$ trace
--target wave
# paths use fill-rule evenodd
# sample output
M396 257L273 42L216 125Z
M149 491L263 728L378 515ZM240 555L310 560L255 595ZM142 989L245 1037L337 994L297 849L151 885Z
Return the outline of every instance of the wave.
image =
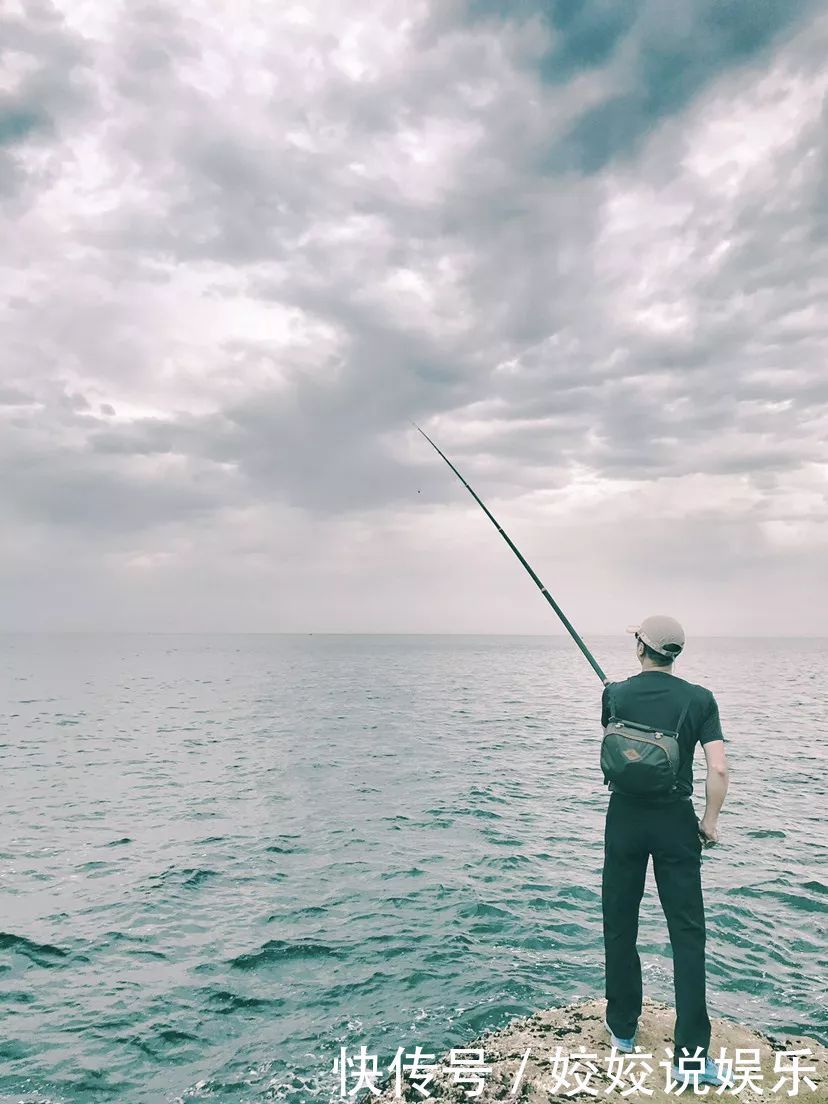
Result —
M246 971L253 970L287 961L306 958L342 957L342 953L339 949L327 944L307 941L268 940L258 951L242 954L230 960L229 964L232 968Z
M152 888L171 885L189 889L196 888L207 881L220 876L217 871L205 868L182 868L170 867L159 874L151 875L146 882Z
M72 957L69 951L51 944L38 943L25 937L4 932L0 932L0 951L7 950L22 955L35 964L46 968L65 964Z
M269 1012L283 1006L285 1002L280 998L266 998L250 996L246 996L223 989L210 989L205 992L205 998L204 1002L209 1011L222 1015L232 1014L236 1012Z

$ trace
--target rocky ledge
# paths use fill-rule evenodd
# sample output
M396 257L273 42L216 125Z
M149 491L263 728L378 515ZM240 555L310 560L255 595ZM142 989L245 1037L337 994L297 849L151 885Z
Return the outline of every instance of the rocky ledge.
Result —
M656 1104L701 1096L743 1104L778 1104L795 1099L799 1104L828 1104L828 1049L809 1037L772 1037L724 1019L714 1019L710 1056L732 1062L733 1082L724 1090L703 1086L694 1087L692 1078L678 1084L670 1076L674 1011L668 1005L645 998L634 1055L612 1055L604 1022L605 1001L594 1000L542 1011L514 1021L501 1030L486 1032L474 1041L455 1045L455 1061L447 1053L436 1064L439 1068L423 1094L405 1073L399 1088L392 1081L375 1100L403 1099L427 1104L429 1098L459 1104L499 1102L506 1104L547 1104L550 1100L604 1100ZM461 1058L475 1062L474 1051L483 1050L483 1070L476 1079L457 1074Z

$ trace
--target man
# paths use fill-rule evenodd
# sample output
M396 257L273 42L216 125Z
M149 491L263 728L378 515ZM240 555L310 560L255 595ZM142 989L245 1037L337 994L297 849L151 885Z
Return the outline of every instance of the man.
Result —
M683 627L670 616L647 617L634 631L641 672L622 682L606 684L602 700L602 723L605 727L611 717L674 732L682 712L687 709L679 731L679 762L675 790L660 796L623 794L610 782L611 794L606 815L602 896L606 976L606 1024L612 1044L625 1053L634 1051L637 1023L642 1007L641 965L636 946L640 906L650 854L673 951L676 1016L674 1036L673 1078L685 1080L678 1067L680 1056L701 1054L703 1062L686 1062L687 1071L701 1069L699 1084L723 1085L714 1062L707 1057L711 1030L705 995L705 921L701 882L701 850L718 842L718 818L728 787L728 772L717 703L711 691L673 675L673 663L686 645ZM703 746L707 763L706 802L703 818L698 822L691 799L693 753L697 742Z

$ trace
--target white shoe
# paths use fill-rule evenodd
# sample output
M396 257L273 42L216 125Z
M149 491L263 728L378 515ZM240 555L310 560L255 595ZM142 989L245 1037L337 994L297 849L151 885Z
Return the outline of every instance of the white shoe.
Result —
M611 1044L614 1047L619 1051L625 1053L632 1053L635 1048L635 1032L633 1038L627 1039L619 1038L613 1032L604 1018L604 1025L609 1035Z
M690 1068L683 1071L674 1063L671 1070L672 1079L680 1084L687 1082L688 1086L696 1083L710 1085L717 1087L727 1086L730 1080L722 1075L716 1062L708 1056L705 1060L704 1069ZM687 1058L687 1062L694 1060Z

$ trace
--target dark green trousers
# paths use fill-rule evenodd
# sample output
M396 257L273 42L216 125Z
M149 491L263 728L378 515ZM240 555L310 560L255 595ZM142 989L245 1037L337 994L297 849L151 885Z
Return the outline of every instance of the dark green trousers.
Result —
M605 854L602 881L603 924L605 948L605 993L607 1000L606 1020L616 1037L632 1038L642 1007L642 985L641 964L636 945L639 920L639 908L644 889L648 860L652 856L656 884L667 923L673 955L676 1016L674 1043L676 1056L708 1051L711 1029L706 1005L705 982L705 921L700 872L701 848L693 804L685 799L666 805L645 805L636 799L611 793L605 823Z

